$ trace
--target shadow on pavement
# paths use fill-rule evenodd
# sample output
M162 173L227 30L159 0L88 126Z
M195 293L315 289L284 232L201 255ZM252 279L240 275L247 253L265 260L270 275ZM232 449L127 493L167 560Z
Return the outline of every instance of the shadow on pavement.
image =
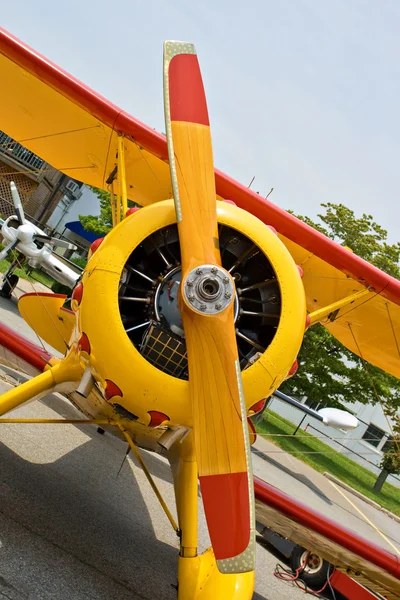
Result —
M294 478L305 486L318 496L325 502L329 505L333 505L332 501L321 491L315 483L302 473L298 473L281 464L280 462L275 460L267 455L261 451L253 447L252 452L262 459L270 464L276 468L284 472Z
M130 473L115 479L115 474L120 464L120 455L112 448L103 448L91 439L50 464L36 464L23 459L3 444L0 448L1 479L0 484L0 514L27 530L34 539L44 540L55 546L55 553L62 551L87 566L110 578L117 586L112 599L125 598L127 590L141 598L160 598L168 600L176 597L171 585L176 583L176 573L178 548L156 539L150 514L135 477ZM15 573L14 585L23 574ZM103 598L103 594L92 591L95 597ZM25 547L21 547L18 552L23 556ZM117 591L121 585L121 597Z

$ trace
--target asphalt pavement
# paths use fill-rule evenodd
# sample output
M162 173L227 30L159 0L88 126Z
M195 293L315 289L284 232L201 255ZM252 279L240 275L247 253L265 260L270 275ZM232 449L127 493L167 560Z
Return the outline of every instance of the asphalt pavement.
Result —
M178 545L176 536L158 503L142 471L130 457L117 475L125 456L126 444L108 434L100 435L94 426L2 424L0 431L0 596L11 600L110 600L172 600L177 597L175 592ZM278 560L259 545L257 551L257 579L255 600L296 600L305 595L291 584L279 582L272 574ZM39 401L35 401L9 414L27 418L73 418L79 415L67 401L55 394ZM169 466L164 459L144 451L143 457L168 504L174 510L173 488ZM203 514L200 516L200 546L206 548L208 540Z
M270 442L259 436L253 448L253 473L263 479L307 505L394 554L400 555L400 523L389 516L358 497L338 487L322 474L316 471L292 455L288 454Z
M176 579L178 540L156 499L142 471L130 457L123 463L127 445L108 434L100 435L94 426L0 424L0 599L15 600L172 600L176 598ZM322 512L387 548L385 541L326 479L292 456L287 455L265 440L259 439L253 452L253 467L256 474ZM278 559L259 545L257 551L257 579L254 600L297 600L306 596L292 584L279 581L272 575ZM21 417L76 418L80 414L61 396L54 394L30 403L13 413ZM148 452L143 452L144 458L169 506L174 510L173 486L168 464L164 459ZM382 530L392 544L400 548L400 524L353 496L351 501ZM37 337L18 315L15 303L0 298L0 320L36 342ZM200 504L200 548L207 548L208 536ZM2 381L0 391L8 388L9 384Z

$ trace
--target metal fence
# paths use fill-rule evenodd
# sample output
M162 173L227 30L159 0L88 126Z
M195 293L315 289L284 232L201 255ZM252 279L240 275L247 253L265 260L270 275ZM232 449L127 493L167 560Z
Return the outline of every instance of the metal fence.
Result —
M35 170L40 170L45 165L45 161L14 140L3 132L0 131L0 152L5 155L9 156L15 160Z
M345 449L347 454L352 454L360 458L374 467L379 469L379 465L376 464L370 460L363 454L357 452L353 450L346 445L338 441L338 439L330 436L326 433L310 424L307 425L304 431L308 431L311 429L315 431L320 434L319 439L321 439L320 436L322 436L332 441L339 446ZM391 474L391 477L400 483L400 478L393 474ZM369 441L368 439L362 438L365 441Z

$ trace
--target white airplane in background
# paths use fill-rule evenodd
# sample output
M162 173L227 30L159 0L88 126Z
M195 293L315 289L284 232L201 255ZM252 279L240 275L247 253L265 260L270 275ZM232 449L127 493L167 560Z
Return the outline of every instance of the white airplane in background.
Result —
M75 245L60 239L48 236L45 232L26 219L18 191L14 182L10 182L11 191L14 205L15 213L4 221L0 220L0 232L6 245L0 253L0 260L7 258L12 250L16 250L27 258L28 265L34 268L40 268L60 283L72 289L81 275L79 267L72 264L54 254L54 247L60 247L70 250L77 250ZM18 264L13 261L4 276L4 282L0 292L2 296L10 297L13 290L17 284L18 278L14 271ZM17 221L18 226L14 227Z

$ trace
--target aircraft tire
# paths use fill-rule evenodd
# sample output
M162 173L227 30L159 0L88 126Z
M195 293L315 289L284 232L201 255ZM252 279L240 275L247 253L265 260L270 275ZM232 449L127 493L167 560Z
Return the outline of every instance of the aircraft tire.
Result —
M294 574L303 565L307 558L307 562L302 571L299 571L299 579L303 580L309 587L319 589L323 587L327 580L328 573L332 574L333 565L323 559L316 554L312 552L307 556L308 550L300 546L296 546L293 551L290 558L290 566Z

